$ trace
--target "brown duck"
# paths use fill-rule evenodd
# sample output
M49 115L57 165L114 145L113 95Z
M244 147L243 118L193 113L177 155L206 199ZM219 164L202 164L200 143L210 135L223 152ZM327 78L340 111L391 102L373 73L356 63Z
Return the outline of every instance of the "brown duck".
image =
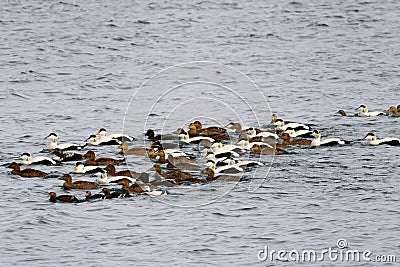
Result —
M222 134L226 132L226 129L219 127L211 127L203 128L202 123L199 121L198 121L193 122L193 123L199 131L210 134Z
M211 181L218 180L232 182L236 182L241 180L241 176L236 176L223 174L215 176L215 175L214 171L210 168L206 168L202 173L207 175L206 180L210 182Z
M126 176L134 178L140 177L141 173L133 172L129 170L123 170L116 172L115 166L111 164L110 164L106 166L105 169L106 170L108 175L113 176Z
M86 201L89 201L95 199L104 199L105 197L105 195L100 193L92 195L92 193L90 191L86 191Z
M157 156L159 156L159 162L162 163L169 163L171 162L172 164L181 163L191 163L195 162L195 159L193 158L183 156L175 157L169 156L167 160L165 152L164 150L160 150L158 151L157 152Z
M311 143L312 141L307 139L299 138L292 139L288 133L283 133L280 138L283 140L282 145L311 145Z
M208 182L206 180L193 177L186 178L182 177L179 177L175 179L175 183L178 184L178 185L183 183L186 182L198 184L204 184Z
M96 159L96 156L94 152L93 151L89 151L83 156L87 159L86 161L86 165L107 165L111 164L116 165L121 164L126 159L120 159L122 160L117 159L107 158L100 158Z
M278 119L278 116L274 113L273 115L272 113L272 117L271 124L275 123ZM292 121L284 121L284 124L292 123Z
M79 201L75 196L71 195L63 195L57 196L55 192L50 192L49 195L50 199L48 199L52 202L64 202L68 203L79 202Z
M240 123L236 122L232 122L227 125L230 130L236 133L239 133L247 131L247 129L243 127Z
M226 129L218 127L213 127L203 128L201 122L199 121L195 121L189 125L189 129L188 133L189 137L201 136L205 136L210 137L219 142L223 140L230 140L229 136L224 134L226 131Z
M162 172L162 169L160 165L157 164L153 166L154 170L161 176L166 178L167 179L175 180L177 179L179 180L191 178L193 177L191 174L177 170L169 170L165 172Z
M120 185L122 185L122 190L129 191L127 192L137 193L139 194L145 192L144 188L138 184L136 183L132 183L134 184L129 185L129 182L126 180L122 180L117 183Z
M279 148L270 148L268 147L262 148L260 145L256 144L252 146L251 149L255 154L261 154L274 155L272 154L278 155L285 154L288 153L284 150Z
M97 188L99 187L99 184L94 182L84 181L78 181L72 182L72 178L69 174L65 174L60 178L58 179L63 180L65 181L63 185L65 189L83 189L87 190Z
M207 182L206 180L200 179L194 177L190 174L179 170L169 170L165 172L162 172L162 169L160 165L154 165L154 170L161 176L165 177L166 179L175 181L175 184L180 184L184 182L196 183L200 183L203 184Z
M11 174L16 175L27 178L43 177L47 175L49 175L48 174L42 171L29 168L22 170L21 170L19 165L15 162L12 162L8 167L13 169L11 172Z
M148 154L148 149L144 148L134 147L136 148L129 148L127 143L122 143L119 147L121 150L121 154L126 155L130 155L147 156Z
M339 110L335 113L339 114L344 117L348 115L347 114L344 110L341 109Z
M391 112L393 117L400 117L400 114L398 108L399 110L400 105L396 108L395 106L391 106L388 110L388 112Z

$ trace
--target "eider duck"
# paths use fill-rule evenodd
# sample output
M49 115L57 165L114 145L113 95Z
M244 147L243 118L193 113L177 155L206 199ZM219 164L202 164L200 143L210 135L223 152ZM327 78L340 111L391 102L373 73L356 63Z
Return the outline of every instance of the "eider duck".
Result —
M216 167L225 166L229 164L231 159L229 158L222 158L218 159L207 159L207 160L204 164L205 166L210 167L214 165Z
M372 133L368 133L363 139L371 141L368 143L373 146L375 146L385 144L393 146L399 146L400 144L400 139L398 138L389 138L377 139L377 137Z
M321 134L319 130L314 130L313 134L314 138L311 143L311 146L329 146L338 145L342 145L350 143L349 141L340 140L339 138L331 138L325 139L321 141Z
M122 142L128 142L126 141L132 142L134 139L134 137L128 135L122 134L114 134L108 135L106 129L104 128L100 128L97 133L100 137L100 142L104 141L108 141L110 139L114 139L118 140Z
M336 113L341 115L342 116L347 116L347 113L343 110L341 109L336 112Z
M178 149L163 149L164 153L168 156L176 158L179 157L185 157L189 158L194 159L194 156L191 154L189 154ZM159 153L157 152L161 150L155 150L157 155Z
M102 171L98 173L99 177L97 181L98 183L103 185L106 184L112 183L116 183L123 179L125 179L129 181L131 183L135 183L136 181L137 180L129 176L114 176L110 178L108 178L107 172L106 170L102 170Z
M168 154L164 151L166 150L158 150L157 153L157 158L160 162L161 163L167 163L172 162L173 164L178 163L191 163L196 162L194 161L196 160L189 156L185 156L177 154L171 153L173 154ZM174 156L175 155L177 156Z
M168 161L166 167L169 169L179 169L189 171L197 171L201 169L202 167L202 166L191 163L185 162L180 162Z
M238 157L241 156L237 153L233 151L218 151L214 152L213 150L209 149L205 152L204 158L208 159L221 158L227 158Z
M110 164L117 165L122 163L126 160L124 159L120 159L104 158L100 158L96 159L96 156L94 152L93 151L89 151L85 153L84 156L87 160L86 161L86 165L108 165Z
M145 185L144 188L144 193L148 195L155 196L164 196L168 195L168 191L159 189L151 189L149 185Z
M121 154L124 155L130 155L147 156L148 154L148 150L145 148L141 148L137 147L133 148L128 148L128 144L124 142L119 147L121 150Z
M135 193L139 194L144 193L144 186L139 185L138 183L134 183L130 185L128 184L130 183L126 180L121 180L117 183L120 185L122 185L122 190L129 192Z
M241 168L246 167L261 166L265 165L262 163L257 161L245 160L230 159L226 159L222 161L219 161L209 160L204 164L208 167L212 169L213 165L216 169L218 167L230 165L232 166L236 166Z
M202 123L199 121L195 121L189 125L189 129L193 129L196 131L196 135L200 135L212 137L214 135L220 135L225 133L226 131L226 129L219 127L214 127L216 126L211 127L203 128Z
M249 138L258 137L262 137L274 139L278 139L279 138L277 134L272 132L266 131L262 131L258 129L254 128L250 128L248 131L248 134Z
M214 140L219 142L225 140L230 140L230 139L229 135L225 135L226 130L223 128L218 127L214 127L202 128L202 125L200 121L195 121L195 122L189 124L189 130L186 134L191 138L200 137L200 136L212 138ZM206 139L203 139L199 142L201 142L206 146L210 146L207 144L203 143L207 141L214 142Z
M287 146L292 145L311 145L311 143L312 141L308 139L298 138L292 139L288 133L283 133L280 138L281 139L283 140L282 144L280 144L284 146L287 145ZM279 145L277 144L276 144L277 146ZM283 146L279 146L281 147Z
M231 122L225 126L227 132L239 133L249 131L247 130L251 127L243 126L237 122Z
M163 151L165 150L160 150L156 152L156 157L154 159L158 161L158 162L162 164L167 163L169 163L169 159L168 159L169 157L172 158L172 156L170 156ZM182 156L178 157L176 158L179 158ZM184 157L182 157L182 158L186 158Z
M236 173L240 173L244 171L244 169L234 164L234 161L230 161L230 164L222 166L217 168L215 164L213 164L209 165L209 168L213 170L215 174L224 173L232 174Z
M38 164L49 165L53 165L57 163L57 162L52 159L48 157L46 157L40 156L32 158L31 154L29 153L24 153L19 157L22 161L20 162L25 165Z
M221 142L215 142L210 148L210 150L214 152L216 154L226 152L244 153L246 152L244 148L242 146L230 144L223 145Z
M79 150L85 147L85 145L80 145L72 143L69 143L57 144L58 140L58 135L53 132L47 136L43 139L49 139L52 141L49 145L49 149L51 150L58 149L56 148L63 150Z
M60 178L58 179L63 180L65 181L63 185L65 189L83 189L87 190L97 188L99 187L99 184L94 182L84 181L78 181L72 182L72 178L69 174L65 174Z
M55 192L50 192L49 195L50 199L48 199L52 202L63 202L68 203L81 202L75 196L71 195L63 195L57 196Z
M362 104L355 110L360 110L360 112L358 114L359 117L368 117L379 116L386 115L384 114L386 113L377 111L375 112L369 112L367 106Z
M53 160L60 162L75 161L84 159L83 155L81 154L76 153L72 152L64 152L64 150L57 148L53 150L52 151L51 153L55 155L53 158Z
M115 191L111 192L109 188L103 188L102 191L103 192L105 196L104 198L106 199L121 198L128 197L130 196L128 190L123 190L126 192L119 192Z
M217 174L210 168L206 168L202 173L207 175L206 180L209 182L217 180L231 182L236 182L240 181L242 177L241 176L237 176L225 174L220 174L222 173Z
M175 183L178 185L185 184L205 184L208 182L204 179L201 179L193 177L178 177L175 179Z
M400 117L400 112L399 114L398 108L394 107L396 106L391 106L388 110L388 112L392 113L392 116L395 117ZM400 108L400 105L399 106Z
M261 147L260 145L256 144L251 147L251 151L253 151L253 153L261 155L279 155L288 153L284 150L279 148L277 148Z
M288 130L282 133L286 133L289 134L290 137L295 138L313 138L313 131L307 130L302 130L296 131L292 129Z
M232 157L228 156L230 157L216 157L214 153L213 152L209 152L205 158L206 160L207 158L207 162L211 162L209 161L216 163L216 166L220 166L225 165L227 164L225 163L224 162Z
M99 193L92 195L93 194L89 191L86 191L86 201L89 201L95 199L104 199L105 197L105 195L101 193Z
M74 167L73 170L74 174L75 173L85 174L83 173L92 174L97 173L102 171L102 168L97 166L86 166L81 162L77 162Z
M285 131L291 129L296 130L294 131L305 130L310 130L310 128L309 126L304 124L291 122L292 123L285 124L285 122L281 119L277 119L275 123L273 124L276 126L276 130L281 131Z
M273 143L275 142L275 138L273 137L268 137L258 136L248 137L250 136L246 133L241 133L238 138L239 142L242 140L248 140L250 142L258 142L269 143Z
M247 160L241 160L231 159L229 165L234 165L242 168L244 167L248 168L247 167L261 166L265 165L262 163L257 161Z
M249 150L250 150L253 145L256 144L260 145L262 147L267 147L272 148L272 145L268 144L269 143L259 142L250 142L247 140L242 140L237 143L237 145L238 145L244 149Z
M89 142L90 145L95 146L115 145L120 145L122 142L116 139L112 139L110 138L106 140L101 141L96 135L90 135L85 141L85 142Z
M216 142L215 141L213 138L205 136L199 136L189 137L189 135L187 134L180 134L179 137L179 141L187 144L192 143L197 144L203 141L208 141L212 143Z
M108 175L113 176L127 176L133 178L137 178L141 173L134 172L129 170L122 170L117 172L115 166L112 164L110 164L106 166L105 169L107 171Z
M157 186L168 187L172 187L176 186L176 185L175 181L167 180L163 178L161 179L157 179L150 182L151 185L155 186L159 187Z
M16 175L27 178L44 177L48 175L48 174L42 171L28 168L23 170L21 170L19 165L15 162L12 162L8 167L13 169L11 172L11 174Z
M179 140L179 138L177 134L171 134L165 135L158 134L156 135L154 131L152 129L148 129L145 134L145 135L148 139L149 140L155 141L156 140L160 141L161 140Z
M198 181L190 174L189 173L178 170L169 170L165 172L162 172L162 169L160 165L157 164L153 166L153 167L157 174L170 180L174 180L176 184L179 184L184 181L193 182L199 182L203 183L203 181Z
M343 117L358 117L359 115L358 113L354 114L348 114L342 109L339 110L335 113L338 114L339 114Z
M280 120L282 119L278 119L277 115L274 113L272 115L271 124L273 124L279 120ZM283 121L285 125L286 124L292 123L294 122L288 121Z

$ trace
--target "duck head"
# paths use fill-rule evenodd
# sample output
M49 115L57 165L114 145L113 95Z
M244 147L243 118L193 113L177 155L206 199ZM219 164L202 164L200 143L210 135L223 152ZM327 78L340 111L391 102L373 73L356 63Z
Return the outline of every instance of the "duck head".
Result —
M376 140L376 135L370 132L371 133L369 133L362 139L367 140L373 141Z
M314 130L312 134L312 136L316 139L320 139L321 138L321 134L319 130Z
M364 113L367 113L368 111L368 109L366 105L362 104L355 110L360 110Z

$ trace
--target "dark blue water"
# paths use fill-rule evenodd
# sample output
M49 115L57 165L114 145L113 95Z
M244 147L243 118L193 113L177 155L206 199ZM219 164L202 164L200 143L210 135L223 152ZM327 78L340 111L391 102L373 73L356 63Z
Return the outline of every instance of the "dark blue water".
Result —
M260 158L266 165L249 175L250 181L239 183L215 182L202 186L185 186L173 188L170 195L161 199L146 196L78 204L48 203L48 191L63 192L58 176L72 170L73 163L55 167L40 167L53 175L44 179L26 179L12 176L7 168L1 166L0 233L2 266L100 266L125 264L137 266L216 266L269 265L257 259L257 252L267 246L275 250L320 250L335 246L338 238L346 238L350 249L369 250L378 255L400 255L399 237L399 183L400 149L387 146L371 147L358 140L371 131L382 137L398 137L399 120L391 117L365 118L343 118L334 115L340 107L351 112L361 104L366 104L370 110L383 110L400 103L399 3L395 1L250 1L246 2L170 1L147 3L136 1L28 1L8 0L0 6L0 98L1 116L0 163L4 165L18 159L23 151L43 156L48 143L43 138L54 130L64 142L81 142L101 127L107 128L110 133L122 131L137 136L136 146L142 146L143 131L149 127L168 132L199 118L211 124L223 125L231 121L242 121L248 125L263 125L269 122L271 111L286 119L312 124L327 137L340 137L354 142L348 146L324 148L290 148L293 154ZM142 158L128 157L130 166L136 170L148 170L149 162ZM118 157L116 148L96 149L100 155ZM317 265L344 265L344 262L327 260ZM362 261L355 266L375 265L377 263ZM275 260L276 265L293 264ZM82 198L85 192L71 192Z

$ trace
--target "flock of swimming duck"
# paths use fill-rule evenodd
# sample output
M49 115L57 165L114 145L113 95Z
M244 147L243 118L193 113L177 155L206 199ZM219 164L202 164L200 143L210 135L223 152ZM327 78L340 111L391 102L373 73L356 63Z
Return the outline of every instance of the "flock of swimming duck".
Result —
M60 165L66 162L76 162L72 172L61 175L59 179L64 181L62 186L66 190L86 190L86 199L79 199L73 195L58 195L54 192L49 192L50 202L74 202L91 201L95 199L107 199L128 197L140 194L159 196L168 195L166 188L180 185L205 184L215 180L228 181L241 181L244 173L252 168L263 165L261 161L244 159L243 156L262 155L278 155L288 153L285 149L294 146L322 146L345 145L350 141L333 138L321 139L321 134L319 130L312 130L310 126L302 123L284 121L273 114L270 126L266 129L260 129L252 127L246 127L238 123L230 123L225 127L212 127L204 128L200 121L191 122L187 131L181 128L173 133L164 135L156 135L153 130L149 130L144 134L148 142L148 147L137 147L129 148L128 143L132 143L135 139L131 136L123 134L116 134L108 135L106 130L102 128L95 134L90 136L85 140L85 144L59 143L57 133L51 133L44 138L51 141L48 147L51 157L40 156L34 157L29 153L23 153L20 157L21 163L12 162L9 166L12 170L11 174L28 178L49 176L45 171L29 168L21 169L21 165L25 166L36 165ZM129 154L148 158L154 166L147 172L136 172L132 170L116 170L116 166L126 163ZM360 117L383 116L400 117L400 105L396 107L390 107L387 112L370 112L364 104L358 108L359 113L352 115ZM382 145L400 146L400 138L387 138L379 139L372 133L368 133L364 138L371 146ZM121 158L97 158L94 150L105 146L117 146L120 150ZM83 180L75 180L71 175L77 175L98 176L97 180L93 181ZM338 113L344 116L349 116L341 109ZM95 194L90 191L96 189L101 191ZM73 152L80 151L87 149L84 154ZM113 184L119 185L119 188L109 186Z

